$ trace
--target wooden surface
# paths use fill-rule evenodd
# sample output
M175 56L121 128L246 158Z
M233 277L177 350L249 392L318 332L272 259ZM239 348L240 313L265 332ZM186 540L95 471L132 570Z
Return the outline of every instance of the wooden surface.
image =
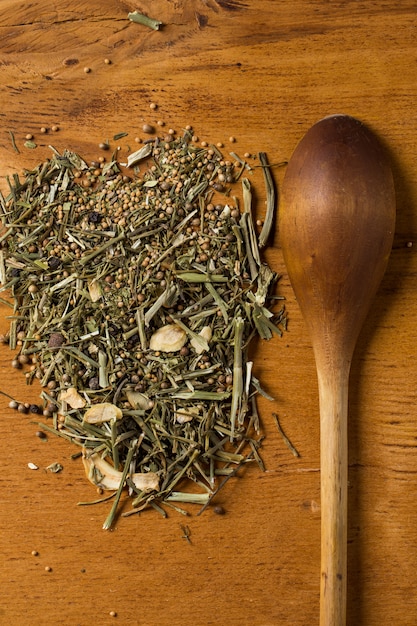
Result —
M239 153L265 151L275 164L288 158L304 132L321 117L338 112L354 115L374 129L390 150L399 200L394 247L387 272L360 337L351 375L349 426L348 622L349 626L414 625L417 613L416 520L417 458L415 412L416 369L414 359L416 332L417 215L416 6L411 0L366 2L205 0L134 2L109 0L33 1L2 0L0 7L0 183L5 188L5 175L35 165L51 154L47 144L75 150L88 159L98 157L98 143L124 130L130 134L120 142L123 154L144 123L162 119L177 131L191 123L201 139L228 144L229 135L238 138L232 149ZM153 511L119 521L113 533L100 530L109 506L77 507L77 501L93 499L94 491L84 478L80 462L69 459L74 449L61 439L38 440L31 418L9 410L7 398L0 399L0 552L0 624L37 626L111 624L150 626L238 625L265 626L315 626L319 618L320 500L318 393L311 346L288 280L277 238L266 259L283 275L281 283L290 321L286 336L256 347L257 374L277 400L260 404L266 438L263 449L266 473L252 467L227 484L218 501L227 511L222 517L209 510L200 516L161 518ZM39 390L25 385L22 375L11 369L9 349L0 347L1 390L35 400ZM142 10L165 24L155 32L127 20L128 10ZM283 444L270 415L278 412L283 427L302 455L295 459ZM259 215L264 212L264 183L256 178ZM33 133L39 148L30 150L23 147L25 134ZM56 475L41 469L56 461L65 467ZM61 130L42 135L39 128L57 124ZM181 535L184 522L191 530L191 544ZM20 153L14 151L8 131L13 131ZM41 470L28 470L28 461L38 464ZM7 328L2 308L0 332ZM158 112L151 112L149 103L158 102ZM281 181L283 169L275 168L274 175Z

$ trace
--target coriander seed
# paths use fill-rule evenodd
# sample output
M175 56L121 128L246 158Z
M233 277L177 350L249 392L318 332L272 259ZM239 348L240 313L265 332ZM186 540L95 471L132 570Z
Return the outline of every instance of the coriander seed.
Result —
M151 125L147 123L144 123L142 127L142 131L146 134L153 134L155 131L154 127Z

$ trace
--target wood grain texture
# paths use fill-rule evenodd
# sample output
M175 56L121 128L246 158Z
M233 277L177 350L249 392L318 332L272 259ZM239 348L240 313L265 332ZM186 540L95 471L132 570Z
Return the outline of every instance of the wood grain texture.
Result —
M412 0L330 3L323 0L294 0L290 3L205 0L135 2L108 0L40 1L3 0L0 4L0 183L4 189L6 175L35 165L51 154L47 144L75 150L87 158L98 157L98 143L124 130L130 135L119 142L124 156L144 123L162 119L177 131L191 123L201 139L228 144L229 135L238 138L232 148L240 153L264 150L274 164L289 158L298 140L313 123L328 114L342 112L358 117L374 130L390 150L398 199L395 242L387 271L362 332L353 361L350 388L349 443L348 624L358 626L413 626L417 612L416 511L417 464L415 410L417 371L414 363L417 308L415 293L416 257L417 221L416 8ZM209 511L185 520L191 531L191 546L182 536L183 518L173 513L166 521L152 512L122 520L113 533L100 530L109 506L77 507L75 503L95 497L79 463L68 458L74 450L61 440L39 441L30 418L10 411L1 398L0 549L2 554L0 624L41 626L107 624L154 626L196 625L315 626L319 621L320 499L318 395L312 347L291 290L276 237L267 259L282 276L281 287L291 322L285 337L256 346L257 373L277 400L261 402L266 473L252 466L226 486L218 501L228 510L223 517ZM33 400L38 395L10 366L11 352L0 347L1 390ZM127 13L135 8L165 22L158 32L128 22ZM298 460L287 451L271 418L271 411L278 412L283 427L302 455ZM259 215L263 214L265 197L261 177L255 178ZM34 151L23 147L25 134L33 133L39 147ZM57 460L65 469L56 475L41 469ZM42 135L38 129L55 125L61 130ZM0 331L5 329L7 309L1 308ZM13 131L20 153L14 152L8 131ZM36 472L26 468L29 460L42 468ZM279 182L284 171L277 167L273 172ZM148 106L153 100L160 106L155 113Z

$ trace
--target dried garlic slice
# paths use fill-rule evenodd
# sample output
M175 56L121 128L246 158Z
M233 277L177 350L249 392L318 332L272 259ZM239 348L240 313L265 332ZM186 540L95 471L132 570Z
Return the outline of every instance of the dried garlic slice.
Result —
M115 405L111 403L106 402L93 405L84 413L83 421L92 424L99 424L113 420L118 420L122 418L122 412L120 408Z
M62 402L66 402L72 408L77 409L82 408L86 405L86 401L79 393L75 387L70 387L60 392L59 400Z
M197 336L192 338L190 341L190 343L195 350L197 354L200 354L207 350L207 348L204 342L199 342L197 337L201 337L208 345L212 337L212 330L210 326L204 326Z
M189 407L185 407L181 409L176 410L175 415L175 421L180 424L183 424L192 421L195 416L199 415L201 409L197 406L191 406Z
M151 336L149 346L151 350L166 352L172 352L179 351L185 344L187 340L186 332L176 324L169 324L160 328Z
M153 403L148 396L138 391L126 390L126 396L132 408L145 410L149 409L153 407Z
M97 453L89 454L84 448L82 459L87 478L92 484L105 490L118 490L122 476L122 472L118 471ZM138 489L145 492L154 491L159 490L159 478L157 474L153 472L145 473L133 473L130 477L133 482Z

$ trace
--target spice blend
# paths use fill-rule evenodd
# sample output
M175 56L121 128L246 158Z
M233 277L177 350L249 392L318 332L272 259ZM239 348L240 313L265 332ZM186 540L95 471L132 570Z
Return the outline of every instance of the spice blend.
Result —
M215 146L196 146L189 131L169 142L154 137L127 158L131 176L126 176L114 156L107 164L103 158L89 165L72 151L57 152L21 179L17 174L9 181L10 193L0 199L3 230L0 239L0 282L13 295L8 344L17 351L12 364L24 370L28 384L39 380L44 421L38 425L45 431L54 432L79 446L87 477L100 490L111 490L114 501L103 527L108 528L113 524L123 487L127 486L132 499L132 514L150 506L164 514L164 505L182 511L175 502L195 502L205 507L218 488L219 476L231 476L242 463L259 458L260 432L255 396L264 391L253 375L248 353L249 342L256 334L265 340L285 328L285 314L279 296L272 296L278 276L260 259L260 247L252 216L252 196L246 161L228 162ZM266 155L260 155L267 188L269 229L275 201ZM243 190L243 208L232 194L240 182ZM264 246L269 234L262 229L260 246Z

